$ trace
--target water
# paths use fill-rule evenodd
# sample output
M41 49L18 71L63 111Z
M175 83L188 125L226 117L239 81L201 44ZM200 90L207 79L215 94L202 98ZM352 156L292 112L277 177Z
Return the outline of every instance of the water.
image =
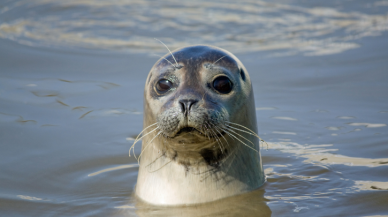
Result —
M388 75L387 71L388 45L388 1L382 1L263 1L226 2L216 1L104 1L66 1L34 0L30 1L3 1L0 6L0 216L249 216L388 216ZM253 83L260 136L269 143L262 145L262 155L268 182L255 192L200 206L177 208L152 207L137 200L133 194L137 176L136 159L127 155L134 138L142 129L143 90L146 76L159 55L166 53L165 48L156 41L155 37L165 42L172 49L187 45L202 43L220 46L236 54L247 68Z

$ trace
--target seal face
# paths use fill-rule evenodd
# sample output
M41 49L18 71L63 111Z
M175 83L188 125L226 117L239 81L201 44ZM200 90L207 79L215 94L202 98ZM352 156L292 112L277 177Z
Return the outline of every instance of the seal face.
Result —
M231 177L235 178L243 174L236 174L234 167L241 165L241 159L249 167L253 166L253 176L239 177L238 181L253 182L252 186L259 187L264 181L259 153L256 149L259 141L253 136L256 131L256 124L255 109L250 79L243 64L232 54L225 50L211 46L199 45L182 48L166 55L157 61L149 73L145 87L144 116L145 135L143 141L137 190L137 195L143 199L152 203L158 204L158 201L147 200L152 195L141 187L151 176L157 180L170 179L169 175L177 177L181 172L185 173L186 180L180 182L188 181L193 184L197 178L204 180L204 177L188 177L188 172L193 171L197 174L207 172L211 177L216 176L215 182L224 181ZM189 199L194 195L188 196L179 195L188 201L180 202L185 204L205 202L210 201L205 198L201 201ZM162 204L175 204L174 202L163 200ZM247 183L243 183L245 188L238 191L248 191ZM222 198L223 193L211 199L212 200ZM158 172L150 172L149 167L154 167ZM148 166L148 176L144 170ZM236 190L230 190L232 196ZM230 171L225 171L228 164ZM244 130L246 135L241 135ZM250 180L254 178L258 180Z
M209 138L223 139L226 121L230 121L230 113L239 112L249 93L245 90L251 85L246 80L243 66L225 51L207 46L194 46L181 49L173 54L180 64L173 65L174 59L170 57L170 61L163 59L156 64L150 74L145 94L149 95L146 106L151 107L161 134L169 140L168 144L159 148L171 158L177 160L181 163L189 166L193 163L201 163L200 159L194 159L202 157L205 162L211 162L213 158L219 159L234 147L223 147L219 144L209 143ZM206 153L205 159L201 153ZM193 151L199 153L193 155ZM184 154L184 158L179 157Z

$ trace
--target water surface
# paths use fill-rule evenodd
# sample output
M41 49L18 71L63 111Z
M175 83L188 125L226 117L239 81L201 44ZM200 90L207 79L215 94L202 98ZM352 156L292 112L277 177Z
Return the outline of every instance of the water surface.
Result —
M191 2L185 1L71 1L32 0L28 1L3 1L0 6L0 214L5 216L183 216L255 216L388 216L388 75L387 70L388 48L388 1L244 1L240 2L202 1ZM133 195L138 169L136 159L127 155L133 139L142 129L143 90L146 77L154 62L167 51L154 37L166 43L171 49L194 44L210 44L227 49L237 55L247 68L253 83L260 136L269 143L260 145L268 183L255 192L200 206L169 209L148 206L136 200Z

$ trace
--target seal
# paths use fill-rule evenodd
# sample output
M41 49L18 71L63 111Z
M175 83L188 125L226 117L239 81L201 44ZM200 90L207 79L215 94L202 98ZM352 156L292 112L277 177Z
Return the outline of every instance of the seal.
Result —
M131 148L142 138L142 149L139 158L139 173L135 191L138 198L150 204L167 206L196 204L209 202L251 191L260 187L265 181L259 149L259 138L257 134L257 128L254 99L250 77L242 63L231 53L223 49L212 46L202 45L196 45L182 48L166 54L155 63L148 75L145 86L144 97L144 128Z

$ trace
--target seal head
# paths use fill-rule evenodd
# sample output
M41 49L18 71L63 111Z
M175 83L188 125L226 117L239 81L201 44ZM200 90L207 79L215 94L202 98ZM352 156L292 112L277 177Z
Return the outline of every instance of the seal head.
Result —
M144 200L156 204L188 204L205 202L236 194L236 189L229 190L218 195L193 199L193 195L179 195L180 201L168 199L174 197L166 195L156 200L147 197L153 197L150 192L141 187L152 177L161 180L166 178L171 180L171 176L180 177L180 173L186 177L179 183L195 183L201 179L225 184L226 180L234 179L231 183L243 182L243 187L239 186L239 193L248 191L261 185L264 181L260 157L258 150L258 140L253 135L257 132L254 101L250 78L244 66L234 55L227 51L213 46L198 45L179 49L170 54L166 55L156 62L149 74L146 82L144 96L144 126L155 126L146 131L149 135L143 139L143 143L137 190L137 195ZM241 174L238 170L245 163L252 172ZM164 194L172 194L179 191L178 188ZM214 183L200 191L214 188ZM190 186L195 190L199 186Z

